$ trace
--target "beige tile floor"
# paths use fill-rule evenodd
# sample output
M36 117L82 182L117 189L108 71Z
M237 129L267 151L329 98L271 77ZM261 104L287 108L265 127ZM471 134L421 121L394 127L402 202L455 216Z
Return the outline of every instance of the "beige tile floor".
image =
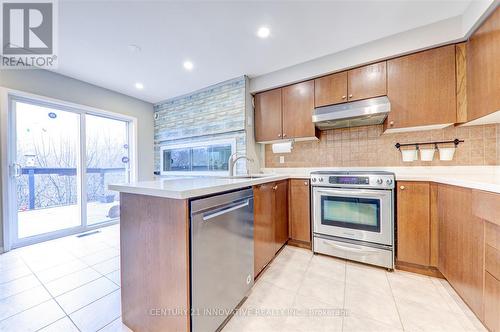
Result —
M224 332L241 331L361 331L458 331L485 331L481 324L452 289L446 281L399 271L390 273L384 270L338 259L313 254L307 250L286 246L258 280L238 314L232 318L223 330ZM72 236L15 250L0 256L0 332L49 331L129 331L121 322L120 304L119 251L119 227L115 225L101 229L98 234L80 238Z
M308 250L286 246L257 281L248 298L243 304L240 311L224 328L223 332L244 331L367 331L454 331L487 331L445 280L399 271L391 272L378 268L321 255L314 255Z
M101 228L99 233L85 237L71 236L18 249L0 255L0 332L51 331L58 332L85 331L130 331L121 323L119 263L119 225Z

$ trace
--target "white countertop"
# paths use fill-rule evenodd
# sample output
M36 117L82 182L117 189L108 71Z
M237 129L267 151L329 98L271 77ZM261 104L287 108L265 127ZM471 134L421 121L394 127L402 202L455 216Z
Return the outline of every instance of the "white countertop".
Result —
M500 193L500 166L432 166L427 167L423 166L416 166L414 167L348 167L326 168L267 168L263 169L264 173L281 174L285 174L292 178L299 177L306 177L313 171L345 171L349 170L356 171L387 171L395 173L397 181L425 181L453 185L468 188L493 192Z
M309 178L311 172L319 170L342 171L350 170L355 171L364 170L388 171L396 173L396 180L403 181L427 181L493 192L500 193L500 166L462 166L444 167L438 166L436 167L369 167L317 168L284 168L262 169L267 176L249 179L242 178L202 177L184 177L162 178L152 181L143 181L127 184L113 184L108 186L110 190L128 193L179 199L185 199L218 193L289 178Z
M273 181L283 180L289 178L289 175L279 174L249 179L241 178L232 178L212 177L208 176L204 177L194 177L162 178L152 181L143 181L127 184L111 184L107 187L111 190L128 193L177 199L185 199L213 194L251 186Z

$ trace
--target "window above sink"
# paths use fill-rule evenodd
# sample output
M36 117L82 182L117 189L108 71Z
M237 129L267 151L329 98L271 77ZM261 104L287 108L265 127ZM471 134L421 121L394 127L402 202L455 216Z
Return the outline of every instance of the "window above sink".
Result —
M200 175L206 174L213 175L227 175L228 169L228 159L236 150L236 139L235 138L225 139L201 141L179 144L165 145L160 148L161 175L168 175L195 174Z

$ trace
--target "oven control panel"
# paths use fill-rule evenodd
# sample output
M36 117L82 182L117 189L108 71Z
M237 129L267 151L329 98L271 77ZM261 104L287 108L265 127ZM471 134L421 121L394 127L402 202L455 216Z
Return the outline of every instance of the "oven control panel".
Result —
M373 174L331 174L319 172L311 174L311 185L316 186L339 187L375 188L393 189L395 184L395 179L394 174L389 173Z

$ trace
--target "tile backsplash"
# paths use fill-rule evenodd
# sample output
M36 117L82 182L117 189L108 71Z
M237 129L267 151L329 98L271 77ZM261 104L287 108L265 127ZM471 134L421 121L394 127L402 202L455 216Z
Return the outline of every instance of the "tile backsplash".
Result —
M271 168L282 167L330 167L353 166L361 167L366 166L437 166L478 165L500 165L500 123L491 125L465 126L457 127L451 126L443 129L402 133L384 134L382 125L326 130L321 132L320 139L316 141L295 142L292 153L284 154L273 154L270 144L265 147L265 167ZM440 161L437 151L433 161L427 162L422 161L402 162L401 153L393 146L397 143L407 143L452 140L456 138L466 140L459 145L452 161ZM280 164L280 156L284 156L285 162Z

